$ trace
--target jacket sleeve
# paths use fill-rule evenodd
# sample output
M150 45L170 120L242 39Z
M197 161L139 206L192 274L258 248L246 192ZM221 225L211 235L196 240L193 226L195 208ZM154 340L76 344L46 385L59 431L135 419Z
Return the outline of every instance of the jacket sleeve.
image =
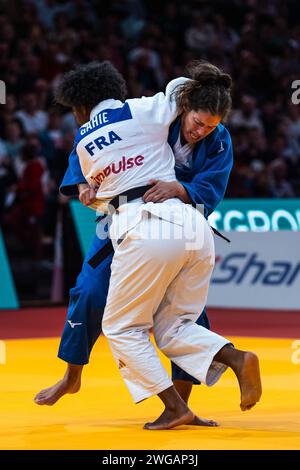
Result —
M185 84L189 79L184 77L180 77L169 82L164 93L160 92L151 97L145 97L130 99L128 101L130 107L141 126L147 134L155 134L168 133L170 124L175 120L178 114L175 93L177 88Z
M189 196L192 201L193 205L200 204L204 204L204 213L205 217L208 217L222 200L224 196L233 164L233 156L231 139L228 131L225 128L224 131L219 138L215 139L212 143L207 146L207 152L205 160L199 172L194 177L191 182L179 181L185 188Z
M60 191L63 195L68 196L78 196L78 191L77 184L86 184L87 182L83 175L80 165L79 159L76 150L76 146L74 145L73 149L69 157L69 164L60 187Z

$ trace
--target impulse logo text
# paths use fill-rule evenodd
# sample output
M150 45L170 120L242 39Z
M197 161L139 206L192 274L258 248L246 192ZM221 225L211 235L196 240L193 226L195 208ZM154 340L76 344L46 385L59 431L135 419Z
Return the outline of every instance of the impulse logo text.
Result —
M133 167L134 166L139 166L143 165L144 156L140 155L138 155L138 156L126 159L127 158L123 155L120 161L116 163L114 162L110 165L103 169L103 171L97 174L96 177L91 176L91 178L96 184L98 186L102 183L104 179L110 175L111 173L116 174L123 172Z
M300 263L292 263L286 260L278 260L268 263L260 258L256 252L251 254L244 252L240 252L231 254L223 258L216 256L216 266L212 281L213 284L225 284L229 283L240 284L244 282L252 285L256 284L260 284L272 286L284 285L289 286L293 285L296 280L299 280L300 274Z

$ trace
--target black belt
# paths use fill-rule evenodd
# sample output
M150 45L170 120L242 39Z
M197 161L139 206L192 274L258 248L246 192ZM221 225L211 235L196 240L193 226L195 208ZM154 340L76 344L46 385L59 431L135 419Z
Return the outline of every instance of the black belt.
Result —
M211 227L211 228L215 234L216 235L220 237L229 243L231 243L231 240L226 237L215 228L213 227Z
M113 198L110 202L109 205L114 207L116 211L120 205L141 197L153 186L151 185L146 185L130 189ZM94 268L95 268L114 251L113 245L110 239L103 247L87 262ZM214 233L218 236L230 243L230 240L213 227L211 227Z
M122 204L126 203L138 198L142 197L149 189L153 187L153 185L144 185L146 186L142 186L130 189L113 198L110 202L109 205L115 207L113 208L117 211L118 207Z

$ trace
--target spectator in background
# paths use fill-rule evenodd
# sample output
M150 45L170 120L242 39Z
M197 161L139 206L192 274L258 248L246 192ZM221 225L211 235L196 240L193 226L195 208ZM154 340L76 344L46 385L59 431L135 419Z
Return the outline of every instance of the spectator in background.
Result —
M290 198L295 196L293 189L291 185L287 179L287 165L283 159L279 158L275 160L270 164L270 188L271 196L277 198Z
M16 200L10 212L7 217L8 223L14 234L21 241L23 246L26 246L26 250L36 267L38 262L41 258L42 218L45 208L45 197L43 187L43 178L45 171L44 165L38 155L36 146L31 143L26 143L22 149L22 159L24 163L23 171L17 185Z
M24 130L22 125L19 119L14 118L7 122L5 128L5 137L4 144L6 148L7 153L10 158L12 162L17 175L20 175L23 165L21 161L21 151L24 144Z
M233 92L233 111L228 127L233 137L236 163L229 184L228 197L267 197L276 194L300 196L300 106L291 102L291 82L300 78L300 38L299 27L300 3L293 0L270 0L266 2L233 0L222 2L197 2L190 0L184 2L139 0L99 2L95 0L19 0L0 4L0 77L6 84L6 105L0 105L0 139L5 149L1 154L2 207L13 185L10 184L13 168L21 175L24 163L19 152L27 137L33 139L46 158L44 175L51 173L51 190L46 196L46 207L58 207L58 185L67 163L65 155L77 129L73 114L61 109L61 117L54 118L50 109L53 88L62 73L73 64L108 59L122 72L128 84L129 98L153 94L164 87L172 77L181 75L186 64L194 59L205 59L219 66L232 76L235 86ZM270 164L277 159L285 161L284 177L279 177ZM44 218L55 228L48 211ZM20 132L16 119L20 120L24 133ZM272 180L273 192L269 189Z
M8 190L12 185L16 183L16 177L11 160L7 154L7 150L3 142L0 139L0 228L2 224L4 213L4 211Z
M241 103L241 109L235 109L232 113L230 120L230 126L237 128L241 127L248 128L256 128L261 129L263 128L261 120L259 116L259 112L257 107L255 98L247 95L243 95Z
M0 106L0 138L6 139L5 138L5 133L6 123L14 118L15 116L16 109L17 103L15 96L11 94L7 94L6 98L6 102L5 106Z
M236 1L199 3L188 0L184 2L165 2L163 7L156 2L133 0L123 2L112 0L105 5L91 0L19 0L20 9L9 6L0 14L0 73L7 86L7 106L0 110L0 137L5 139L5 122L11 119L16 111L24 126L26 134L33 132L47 131L48 112L52 88L59 77L71 64L93 60L111 60L124 75L129 86L129 97L153 94L164 86L173 76L180 75L185 64L193 58L205 58L220 66L233 76L235 86L233 99L234 109L229 125L231 131L236 128L256 128L260 130L262 139L268 139L260 156L257 147L253 150L249 135L245 135L245 143L243 153L235 152L237 160L241 159L251 172L251 160L258 159L266 163L278 157L270 149L278 133L284 134L293 153L287 160L289 176L292 172L292 184L297 192L300 187L300 173L294 170L300 156L299 131L299 107L286 100L292 79L299 79L300 39L298 28L296 2L292 2L295 15L290 15L288 6L277 0L265 3ZM62 119L62 133L76 130L73 116L68 113Z
M49 29L53 29L54 25L55 16L60 13L68 16L73 13L74 7L73 2L69 1L64 2L60 2L57 0L32 0L31 3L34 4L37 10L38 17L40 21L43 25Z
M34 88L35 95L38 96L39 109L49 112L49 107L50 109L52 102L51 104L50 96L51 94L50 85L48 81L44 79L39 78L35 81Z
M144 90L151 90L153 91L161 87L163 84L161 69L160 58L159 54L155 50L155 48L151 36L145 36L141 41L140 47L135 48L130 51L128 58L130 63L134 64L138 72L138 80L142 83Z
M288 110L287 116L283 117L283 122L285 130L285 133L287 137L289 147L292 149L299 162L300 158L300 107L295 105L291 103L288 103L287 112Z
M63 146L63 140L64 136L62 130L62 118L60 114L55 110L49 111L48 118L49 120L47 129L45 129L39 133L39 137L42 147L42 153L46 158L49 169L53 166L53 162L55 159L57 153L59 153Z
M187 46L196 53L207 54L207 51L213 46L216 41L216 34L214 26L202 13L198 12L193 16L193 22L192 26L187 29L185 39Z
M21 122L24 127L26 134L29 134L33 132L40 131L44 130L47 126L48 122L48 116L46 112L39 109L38 104L37 95L34 93L29 93L25 95L23 104L24 106L22 109L16 112L16 117L20 119Z
M257 198L268 198L272 197L270 186L270 180L268 168L259 160L254 160L251 165L253 173L252 184L252 197Z

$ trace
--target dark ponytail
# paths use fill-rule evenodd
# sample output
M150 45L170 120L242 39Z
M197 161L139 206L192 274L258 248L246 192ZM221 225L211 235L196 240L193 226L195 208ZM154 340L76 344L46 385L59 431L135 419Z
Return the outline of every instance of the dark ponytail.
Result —
M187 76L192 79L181 86L176 91L176 99L178 108L182 111L204 111L216 116L220 116L221 120L225 120L230 112L232 103L231 96L232 79L229 74L224 73L217 67L211 63L205 62L194 61L187 66Z

